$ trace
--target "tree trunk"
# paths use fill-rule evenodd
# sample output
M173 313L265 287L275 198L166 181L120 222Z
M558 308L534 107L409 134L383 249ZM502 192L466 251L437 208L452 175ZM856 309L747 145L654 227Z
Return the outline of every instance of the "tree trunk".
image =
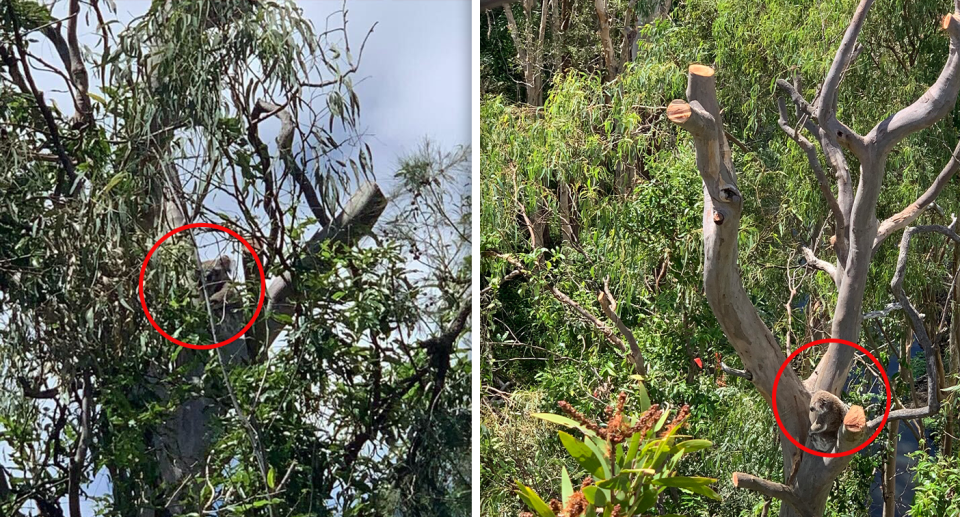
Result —
M895 495L896 484L897 448L898 442L899 420L894 420L888 424L888 456L884 471L884 481L882 486L884 507L883 512L883 517L896 517L896 493Z
M184 510L175 494L187 492L183 486L203 476L205 461L213 440L211 424L215 416L227 410L226 393L205 390L203 394L184 401L154 433L161 478L167 488L162 498L166 503L165 508L177 515ZM312 258L325 242L334 241L351 248L370 232L386 206L386 198L375 184L367 183L360 187L330 224L315 233L305 247L307 255L301 260L304 266L320 270L329 266ZM293 315L295 308L296 281L289 272L271 283L266 293L265 310L259 317L267 319L266 341L252 348L256 350L266 351L286 325L268 315L273 314ZM235 366L257 358L248 357L246 339L254 340L254 334L250 332L245 336L214 351L198 350L183 350L178 357L178 364L187 364L195 358L200 357L196 364L183 378L183 382L201 385L206 363L218 354L223 354L227 366ZM242 308L232 307L229 313L215 328L219 340L235 335L246 323L250 316L242 313ZM164 201L169 224L180 227L184 222L181 212L176 207L176 197L167 195ZM169 400L167 388L159 387L157 393L161 400ZM144 510L140 516L147 517L154 515L153 510ZM257 431L251 430L252 440L257 440Z
M809 429L808 408L813 389L838 394L846 381L854 356L852 347L832 343L812 374L804 383L788 364L773 391L773 380L786 359L781 347L754 307L741 282L738 263L738 233L743 204L717 100L714 69L694 64L689 67L687 101L675 100L667 107L667 119L691 133L704 192L703 236L704 242L704 289L708 302L723 332L740 357L754 384L769 404L776 395L776 408L783 426L780 437L785 485L740 473L733 474L733 485L783 500L780 516L821 517L833 482L847 467L853 455L831 458L801 452L783 433L785 429L800 444L807 440ZM837 228L849 228L849 234L838 232L836 265L817 259L811 250L808 265L830 274L839 290L831 337L858 342L862 323L862 307L870 261L884 238L913 221L919 213L910 208L879 225L875 215L887 155L902 139L935 123L952 110L960 90L960 61L957 50L960 39L960 15L945 15L941 25L951 38L950 54L939 78L918 101L880 122L867 136L860 136L836 119L837 91L841 77L857 53L856 40L873 0L861 0L824 82L816 107L807 103L798 88L780 79L777 86L789 93L802 117L801 126L816 136L831 166L837 171L839 197L834 198L831 188L821 189L833 211ZM940 411L936 388L936 346L928 337L919 316L902 289L910 238L913 233L938 232L960 243L952 225L909 228L904 231L897 268L890 285L928 359L926 365L931 384L927 407L891 411L890 422L905 418L920 418ZM855 449L880 426L882 416L867 422L862 408L854 406L846 413L836 451ZM849 188L851 181L841 147L859 159L861 172L855 197ZM778 102L781 128L806 150L813 145L788 124L785 102ZM957 170L949 163L928 193ZM823 171L817 153L807 153L815 173Z

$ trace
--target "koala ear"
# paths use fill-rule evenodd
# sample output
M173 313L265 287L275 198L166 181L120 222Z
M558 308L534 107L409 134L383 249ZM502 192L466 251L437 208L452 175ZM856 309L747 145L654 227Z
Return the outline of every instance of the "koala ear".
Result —
M222 255L219 259L220 264L221 268L231 273L233 264L232 263L232 259L226 255Z

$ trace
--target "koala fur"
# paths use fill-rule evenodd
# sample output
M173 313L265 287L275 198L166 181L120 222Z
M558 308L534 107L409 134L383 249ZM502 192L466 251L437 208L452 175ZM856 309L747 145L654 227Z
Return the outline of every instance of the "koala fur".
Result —
M247 322L247 318L243 311L239 292L233 282L231 276L233 263L229 256L224 255L219 258L202 262L199 271L202 276L201 287L205 286L215 322L217 340L223 340L233 336L241 330ZM241 337L223 348L230 363L238 360L245 361L252 353L245 347L245 338Z
M230 275L232 271L232 261L229 256L224 255L216 259L205 261L201 263L199 274L203 278L200 282L201 288L206 286L207 296L212 298L226 286L230 279Z
M811 424L808 445L812 449L822 452L831 452L837 444L840 429L848 408L839 398L827 391L819 390L811 398L809 414Z

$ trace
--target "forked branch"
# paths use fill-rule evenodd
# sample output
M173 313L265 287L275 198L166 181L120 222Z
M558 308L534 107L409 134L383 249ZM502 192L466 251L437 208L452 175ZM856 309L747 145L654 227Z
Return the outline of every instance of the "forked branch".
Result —
M780 500L792 506L805 517L816 517L812 514L804 513L806 506L801 503L800 499L796 494L789 486L779 483L756 477L749 474L739 472L735 472L732 476L733 487L751 490L772 498Z
M704 286L707 299L724 333L742 361L745 369L752 373L752 381L768 401L772 401L772 391L777 368L786 358L774 336L762 320L744 289L739 275L737 243L742 206L742 197L738 189L730 149L725 137L716 92L714 69L696 64L689 67L687 101L675 100L667 108L667 118L692 134L697 158L697 164L704 186ZM787 429L794 435L801 435L809 425L806 408L810 397L792 368L788 368L779 381L777 394L778 408Z
M903 233L896 269L891 284L891 290L906 314L908 323L924 351L926 364L928 390L927 399L927 406L919 408L908 408L891 411L888 420L895 420L922 418L936 414L940 408L938 389L938 380L937 359L939 355L938 347L930 338L918 312L904 292L903 285L910 243L912 238L916 234L927 233L939 233L960 244L960 236L954 231L958 219L954 218L950 226L934 225L907 228ZM870 432L876 429L882 423L882 416L870 421L867 425Z
M873 246L874 252L887 237L910 224L918 218L924 210L936 200L942 190L950 181L960 167L960 142L958 142L947 164L929 188L915 201L900 212L884 220L880 225Z

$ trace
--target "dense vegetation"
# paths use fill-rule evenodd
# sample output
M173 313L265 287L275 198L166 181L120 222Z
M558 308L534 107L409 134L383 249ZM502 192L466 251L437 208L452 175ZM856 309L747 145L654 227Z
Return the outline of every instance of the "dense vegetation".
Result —
M364 46L347 38L346 11L339 11L317 29L293 1L158 0L128 24L119 23L115 2L2 0L0 4L0 516L82 517L81 505L109 516L232 515L468 515L470 495L470 393L469 384L470 244L469 148L395 149L403 158L395 170L374 172L369 146L364 145L360 101L353 88ZM181 233L150 260L143 299L168 333L188 343L207 345L234 335L230 322L250 320L259 294L268 300L252 328L239 340L216 350L179 348L152 329L140 305L138 281L142 260L160 236L184 222L226 225L253 245L250 253L219 232ZM218 281L240 297L221 299L218 314L198 302L198 261L223 254L234 258L236 285ZM252 253L257 253L268 283L260 284ZM44 45L57 51L52 59L42 59Z
M722 504L680 492L666 492L659 510L690 515L760 515L769 500L731 485L731 472L744 471L783 482L776 425L769 407L749 382L722 373L720 361L736 368L739 361L718 326L702 292L702 185L689 136L666 122L665 107L672 99L685 98L687 64L702 63L716 67L719 102L732 146L745 208L740 233L740 271L753 303L788 353L804 343L828 335L836 291L830 278L807 267L799 246L831 247L828 212L804 152L778 128L776 79L798 77L805 98L814 99L856 5L849 2L693 1L637 7L635 2L545 2L547 17L533 1L513 4L513 24L500 8L481 18L481 140L482 366L481 491L485 516L520 512L520 500L509 488L517 477L548 498L561 464L574 473L577 464L566 461L548 426L529 418L530 413L555 411L560 399L599 415L618 392L634 390L635 362L625 358L631 336L616 327L619 318L642 352L646 386L655 400L692 407L687 433L715 444L681 464L682 472L716 478ZM939 18L954 7L947 2L880 1L873 7L859 40L863 48L844 76L838 104L845 122L859 132L918 98L937 77L947 55L948 40L938 28ZM956 246L944 240L920 238L904 284L933 340L940 343L943 388L956 384L960 360L955 278L960 261ZM939 173L956 145L960 114L955 111L938 124L905 140L890 156L877 217L888 217L916 199ZM890 367L896 399L911 408L925 405L925 371L903 312L894 310L866 320L860 343ZM957 479L942 462L956 461L956 393L945 391L941 412L910 429L926 437L916 459L917 481ZM867 515L871 488L891 449L886 431L875 444L857 456L832 489L827 515ZM882 309L894 300L889 287L900 239L892 238L879 249L870 270L864 312ZM944 515L956 490L927 489L898 504L902 515L913 503L915 515ZM960 208L953 182L917 224L948 224ZM873 414L882 409L873 374L866 372L847 388L853 399ZM541 55L542 97L517 84L531 84L523 63ZM629 37L639 11L635 55L623 60L619 37ZM796 369L807 374L823 351L814 349L797 360ZM605 45L598 5L605 8L614 45ZM616 301L616 320L608 316L597 294Z

